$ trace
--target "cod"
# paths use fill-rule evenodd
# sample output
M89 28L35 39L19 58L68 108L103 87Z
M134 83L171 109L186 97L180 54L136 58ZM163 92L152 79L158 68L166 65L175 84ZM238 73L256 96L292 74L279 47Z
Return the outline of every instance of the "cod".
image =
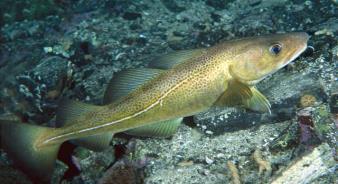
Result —
M215 106L221 107L238 106L261 112L270 112L270 104L266 97L258 91L255 85L267 76L277 71L300 55L307 48L308 34L301 32L288 33L251 37L219 43L213 47L179 51L165 55L149 63L149 68L128 69L114 75L107 87L102 105L95 105L69 100L61 100L56 115L57 127L45 127L4 120L0 121L1 135L1 146L21 169L31 176L48 181L53 171L55 162L60 145L66 141L97 151L104 149L108 146L113 134L124 132L132 135L154 137L167 137L174 134L184 117L194 115Z

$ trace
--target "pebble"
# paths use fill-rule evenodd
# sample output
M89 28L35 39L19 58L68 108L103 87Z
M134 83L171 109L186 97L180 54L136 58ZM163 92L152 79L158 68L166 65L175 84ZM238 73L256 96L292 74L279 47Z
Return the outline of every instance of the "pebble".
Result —
M205 131L206 134L213 135L213 132L209 130Z
M206 156L205 159L205 160L207 164L211 164L215 161Z

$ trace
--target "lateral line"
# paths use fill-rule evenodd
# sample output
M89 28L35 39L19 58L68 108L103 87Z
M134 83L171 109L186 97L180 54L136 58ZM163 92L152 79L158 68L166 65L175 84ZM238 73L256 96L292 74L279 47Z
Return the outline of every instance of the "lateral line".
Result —
M135 117L142 114L142 113L146 112L151 109L155 106L160 103L162 103L162 100L166 97L173 91L183 84L186 81L190 79L190 77L188 77L169 90L155 102L143 110L140 111L130 116L125 117L118 120L117 120L107 123L93 127L88 128L74 132L72 132L53 137L44 141L43 143L48 143L56 139L57 139L75 134L81 133L101 128L108 126L124 121Z

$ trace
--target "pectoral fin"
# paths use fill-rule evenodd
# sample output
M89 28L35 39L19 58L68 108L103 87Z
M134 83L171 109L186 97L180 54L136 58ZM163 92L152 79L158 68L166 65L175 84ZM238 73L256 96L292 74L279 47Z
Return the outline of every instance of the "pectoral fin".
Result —
M148 67L152 68L163 69L170 69L177 65L186 61L190 59L196 58L201 56L206 53L206 49L195 49L191 50L186 50L173 52L157 58L149 63Z
M168 137L174 134L177 130L183 119L184 118L179 118L177 119L169 120L156 123L156 124L149 125L133 129L127 131L124 133L131 135L146 137Z
M215 103L215 104L213 105L222 107L227 106L232 106L241 105L243 102L244 101L251 98L253 94L249 86L247 86L247 85L235 80L232 80L228 83L226 91L221 95Z
M247 85L236 80L231 80L228 84L227 90L222 94L216 102L215 105L218 106L224 107L225 106L237 106L244 105L244 107L254 111L263 112L267 112L271 113L270 109L271 107L270 103L269 102L265 96L258 91L255 87L251 87Z
M251 87L252 97L249 99L244 100L244 102L243 103L245 107L254 111L263 112L269 112L271 115L270 107L271 109L271 106L269 102L265 96L258 91L255 87Z

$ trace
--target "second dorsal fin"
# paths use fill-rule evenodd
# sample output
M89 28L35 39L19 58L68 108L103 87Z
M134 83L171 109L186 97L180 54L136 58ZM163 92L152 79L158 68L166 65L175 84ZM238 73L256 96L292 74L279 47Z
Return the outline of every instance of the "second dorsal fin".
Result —
M152 79L164 71L165 70L146 68L141 68L139 69L130 69L117 73L111 80L106 90L103 103L105 104L109 104L126 95L141 85L148 81ZM175 133L177 129L181 123L183 118L173 119L174 120L163 121L149 125L137 128L131 129L124 132L131 135L146 137L166 137L170 136Z
M110 81L106 89L103 101L103 104L108 104L126 95L141 85L148 81L152 79L156 76L163 72L164 71L159 69L145 68L139 68L137 69L129 69L116 73Z

